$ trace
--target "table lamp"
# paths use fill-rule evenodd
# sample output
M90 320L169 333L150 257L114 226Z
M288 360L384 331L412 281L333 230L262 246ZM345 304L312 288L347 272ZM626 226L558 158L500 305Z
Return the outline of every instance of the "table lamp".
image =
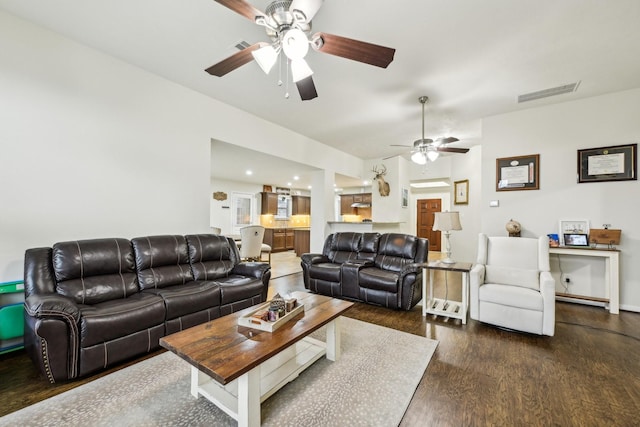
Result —
M445 233L446 241L445 259L441 260L441 262L449 264L456 263L451 257L450 234L450 230L462 230L459 217L459 212L452 212L446 211L444 212L435 212L435 220L433 226L433 231L442 231Z

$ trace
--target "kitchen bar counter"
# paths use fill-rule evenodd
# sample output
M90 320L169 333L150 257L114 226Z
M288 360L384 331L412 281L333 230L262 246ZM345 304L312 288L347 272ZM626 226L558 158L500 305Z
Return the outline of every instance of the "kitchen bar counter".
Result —
M404 223L396 222L379 222L375 221L369 222L355 222L333 221L327 221L331 233L340 232L377 232L382 233L397 232L401 233L403 230Z

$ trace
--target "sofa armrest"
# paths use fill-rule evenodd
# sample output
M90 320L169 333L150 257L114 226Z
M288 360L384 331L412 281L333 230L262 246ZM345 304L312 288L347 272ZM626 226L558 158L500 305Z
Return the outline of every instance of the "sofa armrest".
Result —
M475 264L472 268L469 274L470 295L469 302L470 317L473 319L478 320L479 314L479 290L480 286L484 284L485 274L485 265L481 264Z
M308 253L306 253L301 255L301 262L306 265L309 265L321 263L327 263L331 262L329 258L322 254Z
M549 271L542 271L540 274L540 291L543 298L543 329L542 333L549 336L553 336L555 331L555 280Z
M405 265L401 270L399 275L404 276L407 274L413 273L417 274L421 272L423 268L427 267L427 263L413 263Z
M244 276L253 277L260 279L263 277L266 272L270 270L271 266L267 263L259 262L243 262L235 265L231 273Z
M358 259L355 259L347 261L341 265L344 265L342 266L348 265L354 267L356 267L361 268L374 266L375 264L374 262L370 260Z
M78 322L80 317L80 312L78 306L70 299L60 295L54 294L38 295L40 294L33 294L25 299L25 312L30 316L38 318L58 318L74 324Z

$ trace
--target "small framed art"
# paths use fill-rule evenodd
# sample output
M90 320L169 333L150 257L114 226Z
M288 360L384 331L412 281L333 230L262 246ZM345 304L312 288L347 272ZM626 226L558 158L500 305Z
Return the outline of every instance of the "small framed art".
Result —
M463 180L459 181L454 181L454 204L468 204L469 184L469 180Z

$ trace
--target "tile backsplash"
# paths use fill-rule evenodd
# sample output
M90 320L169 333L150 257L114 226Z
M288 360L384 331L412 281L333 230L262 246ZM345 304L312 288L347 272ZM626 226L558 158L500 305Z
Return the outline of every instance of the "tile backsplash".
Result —
M287 220L275 219L273 215L260 215L260 225L269 228L280 228L303 227L310 227L310 215L293 215Z

